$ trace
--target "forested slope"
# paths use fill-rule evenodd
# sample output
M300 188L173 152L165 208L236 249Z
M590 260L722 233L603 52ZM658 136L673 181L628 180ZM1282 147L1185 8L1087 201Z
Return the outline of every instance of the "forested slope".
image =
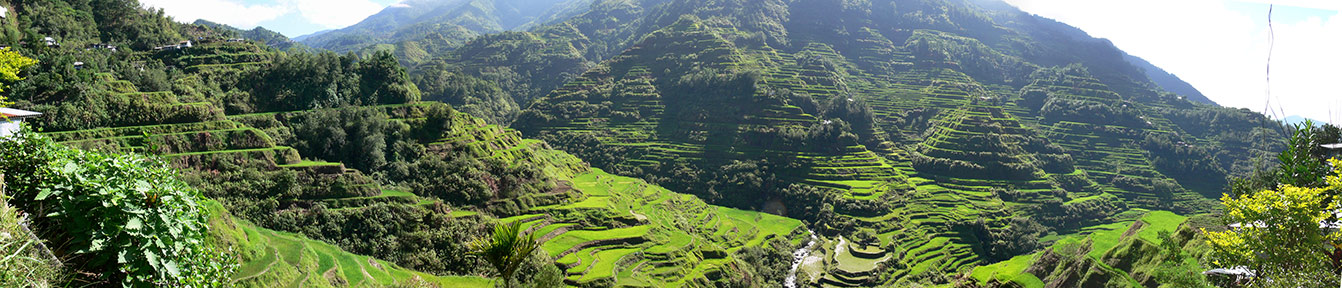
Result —
M1091 38L1075 28L1023 13L1001 3L949 1L878 1L858 3L815 1L722 1L709 5L672 0L652 8L637 22L656 30L574 80L527 105L514 125L528 136L539 137L615 173L642 177L723 205L773 212L813 221L832 243L856 242L876 246L868 258L846 256L840 248L828 253L812 280L829 285L868 285L950 281L945 276L1048 246L1056 239L1089 234L1090 226L1135 220L1149 209L1191 215L1211 212L1230 175L1246 175L1252 158L1280 148L1262 139L1281 139L1280 125L1252 112L1197 103L1164 90L1108 42Z
M791 250L807 236L800 221L762 213L724 208L635 179L592 171L582 160L502 126L490 124L441 103L419 101L420 91L390 53L376 53L365 57L276 49L256 41L227 41L239 32L223 26L167 22L171 30L144 29L171 35L164 45L194 36L193 45L161 49L122 48L118 50L69 47L65 43L97 42L116 33L98 29L95 37L63 39L61 47L30 44L16 48L41 60L10 93L16 107L45 113L28 124L57 145L114 154L137 153L161 157L192 187L220 204L210 206L210 236L240 262L234 276L222 281L244 286L295 286L488 285L490 281L476 276L493 271L469 253L468 241L482 236L493 223L521 221L543 242L544 253L531 254L524 282L599 286L620 283L650 287L670 283L708 285L732 283L753 286L784 277ZM19 15L51 5L67 5L80 12L98 5L79 2L20 3ZM165 21L160 15L126 6L130 12ZM98 27L96 19L66 24ZM30 30L33 24L21 19L16 25ZM76 29L53 25L52 30Z
M668 0L542 1L408 1L404 5L442 5L432 9L391 8L353 27L303 39L312 46L351 53L276 48L294 43L263 29L242 31L210 23L183 24L126 0L14 1L2 42L40 61L6 92L19 108L43 112L28 123L59 145L116 154L139 153L165 158L181 179L213 200L211 237L235 249L241 267L228 282L246 286L489 285L481 276L494 270L470 255L466 242L486 234L491 224L517 222L544 243L515 281L583 286L777 286L793 271L804 286L881 286L969 284L1033 286L1042 282L1135 285L1187 280L1197 255L1174 253L1163 242L1200 250L1198 235L1229 177L1248 175L1257 157L1280 149L1280 124L1250 111L1199 103L1152 76L1107 41L996 1ZM788 257L804 246L807 258Z

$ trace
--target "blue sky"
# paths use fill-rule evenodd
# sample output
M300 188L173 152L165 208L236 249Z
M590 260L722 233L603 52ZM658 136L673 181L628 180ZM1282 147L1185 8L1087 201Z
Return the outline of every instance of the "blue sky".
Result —
M1083 29L1093 36L1110 39L1116 46L1179 76L1222 105L1245 108L1282 117L1295 115L1342 124L1342 90L1335 86L1342 78L1342 19L1342 0L1004 0L1025 11L1061 21ZM244 28L260 25L293 38L321 30L341 28L354 24L388 6L397 4L399 0L141 0L145 5L162 8L179 21L190 22L200 18ZM1275 41L1272 50L1271 90L1265 78L1268 53L1267 7L1274 3L1273 18Z

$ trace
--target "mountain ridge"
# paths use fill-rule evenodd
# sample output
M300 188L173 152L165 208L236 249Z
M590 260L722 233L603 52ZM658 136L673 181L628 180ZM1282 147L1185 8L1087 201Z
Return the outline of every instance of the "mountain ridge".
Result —
M53 14L53 21L14 20L29 35L58 31L68 47L14 46L42 60L10 90L16 106L49 115L28 121L58 145L101 151L158 155L177 168L181 178L217 202L222 245L235 245L242 269L232 281L241 286L408 285L420 277L444 285L486 285L491 268L471 256L465 240L485 236L494 224L518 223L541 244L512 281L574 286L776 286L791 274L799 284L824 287L973 285L998 286L1081 285L1139 286L1177 282L1200 274L1196 262L1207 249L1195 232L1210 227L1227 179L1255 172L1254 159L1282 148L1259 139L1284 139L1278 123L1252 111L1220 107L1174 92L1112 43L1068 25L989 0L681 0L529 1L507 0L410 1L437 9L390 8L356 26L388 30L379 35L324 34L301 38L341 47L279 50L291 40L262 28L244 31L203 21L186 25L131 7L117 15L79 1L23 2L20 11L86 11L93 16ZM1153 253L1160 243L1183 245L1185 253ZM104 39L129 49L83 49ZM152 50L191 37L194 45ZM146 23L110 21L131 14Z

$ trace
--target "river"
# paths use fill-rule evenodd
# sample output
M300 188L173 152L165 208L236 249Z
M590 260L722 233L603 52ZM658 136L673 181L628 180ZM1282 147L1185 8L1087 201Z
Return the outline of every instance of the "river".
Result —
M792 263L788 276L785 280L784 286L788 288L797 288L796 281L797 271L804 261L810 254L813 248L817 243L818 238L815 236L814 232L808 229L810 240L807 245L793 252L794 261Z

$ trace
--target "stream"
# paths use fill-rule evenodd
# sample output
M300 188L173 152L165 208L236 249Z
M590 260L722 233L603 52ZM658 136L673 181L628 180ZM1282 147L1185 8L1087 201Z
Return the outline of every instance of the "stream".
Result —
M787 278L785 279L784 286L788 288L796 288L796 276L798 268L802 265L804 261L810 254L813 248L817 243L818 238L814 234L814 232L808 229L810 240L805 247L799 249L793 252L794 261L793 261Z

